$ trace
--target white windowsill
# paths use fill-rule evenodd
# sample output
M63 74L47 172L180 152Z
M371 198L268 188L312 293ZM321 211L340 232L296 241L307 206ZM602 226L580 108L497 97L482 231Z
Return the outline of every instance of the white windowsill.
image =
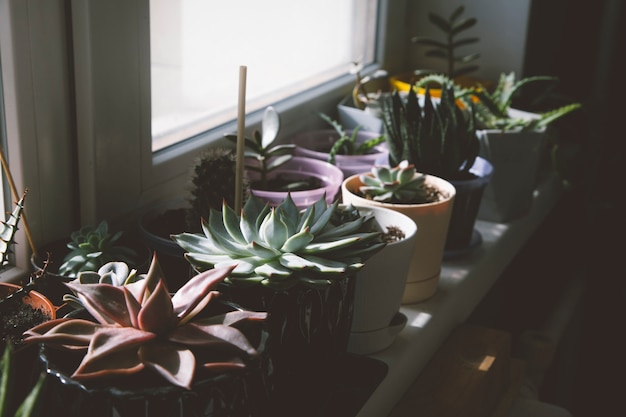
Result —
M525 243L549 213L556 203L561 190L559 182L553 175L541 182L535 193L535 198L530 212L524 217L506 224L498 224L477 220L476 229L481 233L483 240L482 245L469 255L458 259L444 262L438 292L430 299L421 303L402 306L401 312L407 316L407 324L390 347L383 351L369 356L387 363L389 368L386 376L359 412L358 417L379 417L389 415L424 367L453 329L467 319L471 313Z

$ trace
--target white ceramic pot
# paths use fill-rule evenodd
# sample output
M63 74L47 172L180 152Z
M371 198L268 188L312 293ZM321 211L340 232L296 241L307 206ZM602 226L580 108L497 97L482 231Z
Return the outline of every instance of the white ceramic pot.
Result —
M407 304L419 302L432 297L436 291L439 280L446 239L456 192L451 183L439 177L428 175L426 181L438 187L447 197L443 200L435 203L421 204L393 204L377 202L360 197L356 192L363 184L356 174L344 180L342 184L342 200L344 204L352 204L356 206L371 206L388 208L404 214L411 218L417 225L418 229L415 246L408 273L402 303Z
M388 244L380 251L367 260L364 266L356 275L354 307L351 332L347 351L358 354L370 354L384 349L391 345L406 323L406 316L399 312L408 272L415 245L416 237L419 232L416 224L411 218L397 211L381 207L367 206L355 206L362 214L371 212L383 232L387 231L389 227L395 226L403 232L405 238Z

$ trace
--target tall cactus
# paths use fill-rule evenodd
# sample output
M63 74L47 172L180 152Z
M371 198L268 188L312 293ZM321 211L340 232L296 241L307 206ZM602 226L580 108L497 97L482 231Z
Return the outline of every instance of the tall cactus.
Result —
M12 212L7 214L7 219L4 221L0 221L0 269L8 263L8 258L11 252L11 246L15 243L14 238L18 228L18 224L22 216L24 200L28 190L25 190L22 196L15 206Z

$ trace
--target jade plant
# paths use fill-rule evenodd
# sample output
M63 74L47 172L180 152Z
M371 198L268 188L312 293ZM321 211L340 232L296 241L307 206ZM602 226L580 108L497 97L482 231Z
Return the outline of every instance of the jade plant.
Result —
M101 266L108 262L115 261L120 261L129 263L133 263L133 257L137 256L136 252L131 248L121 245L119 241L123 234L121 230L113 234L110 233L108 223L102 220L97 227L89 226L85 226L78 230L72 232L70 236L71 240L66 244L70 251L64 258L58 272L62 275L74 278L80 271L96 271Z
M300 283L319 288L332 284L332 279L363 267L364 261L385 245L380 239L380 232L369 231L369 222L373 221L373 216L363 216L338 224L331 221L340 209L338 201L327 205L324 196L302 211L298 209L289 195L275 208L252 195L245 204L240 215L225 204L221 212L212 211L208 219L202 221L204 234L182 233L171 237L186 251L185 257L196 270L203 271L221 267L236 266L225 282L244 284L258 284L276 288L287 288Z
M437 39L425 36L415 36L411 38L412 42L420 45L424 45L430 48L426 52L426 56L443 60L445 63L445 73L451 78L453 78L473 72L477 70L478 66L470 63L475 61L480 57L480 53L474 53L463 55L458 55L458 48L474 44L480 41L478 37L469 37L459 38L460 35L477 24L477 19L473 17L467 18L462 18L465 8L461 5L452 12L448 19L438 14L432 12L428 14L428 21L443 33L444 39Z
M394 167L382 166L374 166L369 174L364 174L359 177L361 181L364 185L359 187L359 192L366 198L376 201L397 204L407 203L414 204L419 204L432 202L439 200L439 193L426 183L426 175L416 172L414 165L410 164L406 160Z
M455 95L466 106L473 104L478 128L485 129L492 129L506 131L516 130L527 131L538 131L542 130L555 121L580 108L581 104L576 102L565 105L540 113L534 113L534 117L523 117L511 113L511 105L516 95L525 86L542 82L553 83L558 81L558 77L544 76L532 76L517 80L512 72L507 74L502 73L495 88L491 91L479 84L468 88L455 84ZM432 84L439 84L452 82L446 75L435 74L427 76L417 81L416 85L421 86Z
M389 161L391 166L395 166L406 160L419 172L436 176L449 180L459 180L473 177L470 171L479 153L479 141L476 130L476 123L472 103L463 109L457 104L454 83L446 81L441 85L441 99L435 102L431 97L430 86L426 87L422 105L417 96L416 88L410 88L405 100L397 91L382 101L383 119L389 151Z
M260 178L261 188L267 189L268 179L268 174L272 171L283 165L293 158L295 150L295 144L274 144L278 136L280 128L280 119L278 114L274 108L270 106L265 109L262 121L262 132L255 130L252 138L245 137L245 157L254 159L256 163L248 163L244 165L246 169L260 173ZM236 144L237 142L237 135L231 134L226 134L225 138Z
M338 136L337 140L333 144L329 152L329 157L328 162L334 165L336 164L336 155L363 155L368 153L378 145L385 142L385 136L381 135L377 137L366 140L359 144L357 144L356 140L361 127L358 126L352 130L351 134L348 134L340 123L324 113L319 113L321 118L333 127Z
M94 320L75 318L63 318L50 321L26 331L24 344L42 343L51 348L81 352L82 360L71 376L76 380L87 383L105 378L126 378L144 371L152 372L171 384L190 389L198 368L216 372L245 368L247 360L259 354L236 325L243 322L265 320L267 314L263 312L234 311L214 316L204 316L200 313L215 303L219 296L216 286L232 271L233 267L214 268L194 276L172 296L168 290L155 255L145 279L121 286L115 286L103 283L91 284L67 283L68 287L75 293Z

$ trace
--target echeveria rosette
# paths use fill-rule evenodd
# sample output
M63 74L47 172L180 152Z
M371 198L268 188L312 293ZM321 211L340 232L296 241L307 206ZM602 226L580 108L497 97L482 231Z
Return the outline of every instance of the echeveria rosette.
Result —
M289 194L277 207L271 207L263 201L253 196L247 200L239 216L227 204L223 205L222 212L211 210L208 220L202 219L203 234L182 233L171 237L186 251L185 257L196 270L203 271L213 268L235 267L225 281L233 283L256 283L276 288L284 288L292 286L299 282L315 286L324 286L331 283L332 279L360 269L368 258L385 245L380 238L381 233L370 228L368 222L373 221L373 217L368 215L337 225L331 222L334 213L341 209L336 201L330 205L325 202L325 195L302 211L298 209Z
M85 308L96 321L73 318L63 318L49 321L25 332L25 343L40 343L59 348L85 351L85 355L72 376L75 380L83 381L134 374L146 369L151 369L174 385L190 389L197 367L216 370L237 369L245 366L244 358L257 356L257 352L243 333L233 326L243 320L264 320L267 313L235 311L212 317L197 317L199 313L220 294L213 289L231 272L232 267L217 268L195 275L172 296L166 287L158 261L154 257L146 278L123 286L116 286L104 283L92 284L67 283L68 287L76 294ZM198 362L199 358L208 358L212 360Z
M359 191L365 196L375 201L396 203L397 202L411 203L415 204L427 201L429 194L426 188L425 180L427 176L417 173L413 164L409 164L406 159L394 167L380 166L374 166L371 170L371 175L360 175L360 179L364 185L359 187Z

